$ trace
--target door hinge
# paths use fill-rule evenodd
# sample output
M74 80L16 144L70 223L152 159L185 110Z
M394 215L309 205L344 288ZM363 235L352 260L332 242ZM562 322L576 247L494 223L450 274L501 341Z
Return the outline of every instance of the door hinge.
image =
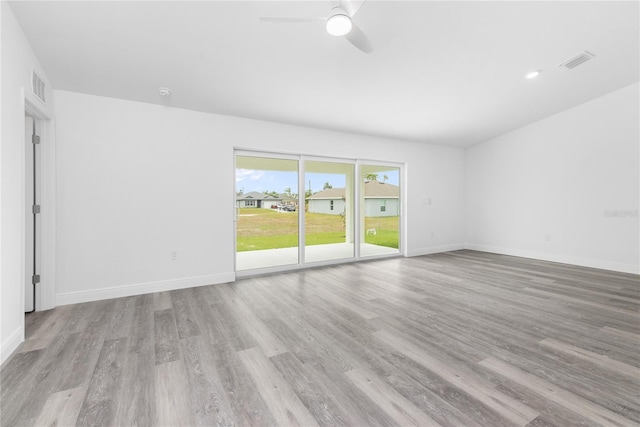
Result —
M40 144L40 136L38 135L32 135L32 143L35 144Z
M39 214L41 211L41 206L39 205L33 205L32 208L32 212L35 216L35 214Z
M32 284L34 285L40 283L40 275L36 274L32 276Z

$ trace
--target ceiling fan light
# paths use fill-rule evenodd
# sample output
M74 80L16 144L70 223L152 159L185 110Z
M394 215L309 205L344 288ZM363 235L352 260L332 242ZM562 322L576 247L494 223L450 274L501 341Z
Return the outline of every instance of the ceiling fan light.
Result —
M341 13L336 13L328 18L327 22L326 27L328 33L334 36L342 36L348 34L352 28L352 24L351 19L348 15Z

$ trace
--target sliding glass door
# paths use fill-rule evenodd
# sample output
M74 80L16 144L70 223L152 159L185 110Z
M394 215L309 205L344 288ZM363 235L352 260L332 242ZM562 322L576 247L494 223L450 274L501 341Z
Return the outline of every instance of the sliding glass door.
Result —
M298 160L294 158L261 156L257 155L248 156L236 155L236 270L245 270L293 265L297 265L299 261L298 245L299 241L297 206L298 196Z
M236 272L250 271L250 274L285 270L305 265L319 265L368 258L401 254L401 165L352 160L238 151L235 157L235 194Z
M347 162L308 160L304 162L305 176L305 213L304 217L305 231L305 263L351 258L355 257L354 230L354 172L355 166L354 162Z
M401 203L400 168L395 166L368 164L360 164L360 225L362 230L360 244L360 257L397 254L400 252L400 209Z

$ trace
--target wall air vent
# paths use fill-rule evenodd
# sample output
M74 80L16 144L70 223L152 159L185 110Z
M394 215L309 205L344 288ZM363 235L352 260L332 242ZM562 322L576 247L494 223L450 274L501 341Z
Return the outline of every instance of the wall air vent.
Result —
M595 57L593 53L586 51L584 51L570 58L559 65L559 67L569 70L573 69Z
M35 71L32 71L32 93L39 99L44 103L46 103L45 92L45 83Z

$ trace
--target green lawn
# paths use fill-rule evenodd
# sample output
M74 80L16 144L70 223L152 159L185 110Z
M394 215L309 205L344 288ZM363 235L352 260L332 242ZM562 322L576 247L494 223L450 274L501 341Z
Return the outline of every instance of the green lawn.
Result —
M237 248L238 252L293 247L298 246L298 217L297 212L279 212L268 209L242 208L237 223ZM324 214L306 213L305 236L307 245L316 245L345 242L344 222L341 216ZM377 245L398 248L398 217L386 217L384 218L365 218L365 229L376 228L376 235L365 235L365 242Z
M398 230L383 230L377 229L377 235L365 235L365 243L381 246L391 247L397 249L398 247Z

